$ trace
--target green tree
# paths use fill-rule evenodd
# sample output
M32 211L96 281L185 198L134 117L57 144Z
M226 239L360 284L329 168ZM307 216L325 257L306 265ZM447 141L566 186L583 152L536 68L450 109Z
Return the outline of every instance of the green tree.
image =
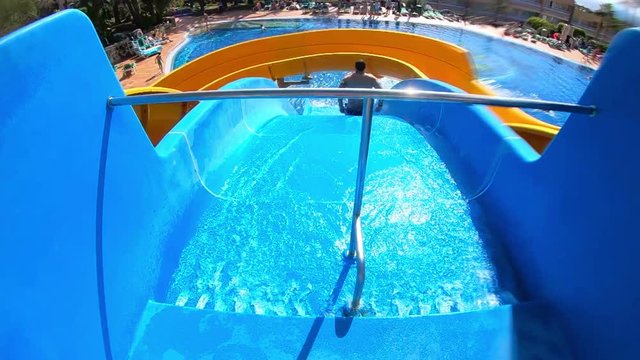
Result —
M104 45L108 44L108 40L107 40L109 33L108 34L110 16L105 13L106 8L106 4L104 0L81 0L79 3L78 9L84 12L89 18L93 24L95 29Z
M136 26L140 28L144 27L144 23L141 15L140 8L138 1L139 0L123 0L132 17L133 21Z
M155 0L142 0L142 4L141 8L143 12L143 16L147 18L147 19L146 23L153 22L155 22ZM151 21L148 20L150 19Z
M598 33L604 28L605 28L610 19L614 17L614 14L613 5L609 3L604 3L606 4L600 4L600 6L599 10L595 12L596 14L600 16L600 22L598 26Z
M200 15L204 15L206 3L205 0L197 0L200 7Z
M120 4L120 0L107 0L110 1L114 19L114 23L119 25L122 21L119 8Z
M38 19L39 17L39 3L35 0L0 0L0 36L4 35L30 23Z
M173 3L173 0L154 0L155 10L155 23L162 23L167 10Z
M577 28L575 28L573 34L574 37L579 38L577 37L586 38L586 34L584 30Z
M569 14L568 24L571 25L572 25L573 18L575 14L576 8L576 7L574 4L573 6L569 6L569 10L570 16Z
M615 17L615 14L612 3L604 3L606 4L601 4L599 10L594 13L600 16L600 21L596 33L595 38L599 40L604 31L611 29L617 31L625 27L624 23L623 23Z
M527 24L528 24L533 28L537 30L538 30L542 28L552 31L551 30L555 29L556 26L548 21L539 17L531 17L527 20Z

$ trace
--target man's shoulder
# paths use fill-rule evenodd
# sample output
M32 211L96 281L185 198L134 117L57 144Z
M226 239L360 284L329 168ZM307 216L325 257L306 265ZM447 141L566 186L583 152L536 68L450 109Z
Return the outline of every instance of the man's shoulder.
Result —
M373 84L378 84L379 86L379 82L378 78L371 74L366 73L368 74L365 75L368 81Z
M355 72L351 72L344 76L343 80L346 80L351 78L356 74Z

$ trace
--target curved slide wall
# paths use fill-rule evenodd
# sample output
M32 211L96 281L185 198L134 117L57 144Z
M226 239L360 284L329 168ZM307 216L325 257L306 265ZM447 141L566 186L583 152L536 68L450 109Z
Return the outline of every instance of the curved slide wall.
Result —
M139 318L148 301L154 297L170 251L165 240L200 186L185 137L191 141L196 156L206 153L210 162L225 154L223 140L230 132L241 133L248 127L237 114L253 112L253 127L274 116L291 113L292 107L282 100L206 102L190 113L205 120L210 113L217 118L198 129L213 132L211 145L194 142L189 131L178 127L173 130L185 133L168 136L155 150L131 107L107 108L108 96L122 96L123 92L89 19L80 11L70 10L58 13L0 39L0 78L13 86L0 89L0 105L3 111L0 121L0 233L0 359L127 359ZM248 79L232 86L253 88L275 86L271 80ZM40 50L48 56L34 56L33 48ZM59 42L60 33L68 34L66 41ZM110 358L105 350L105 343L109 343Z
M163 86L183 91L202 89L212 81L232 72L262 64L266 64L277 61L321 54L340 53L373 54L392 58L405 63L411 64L422 71L426 76L457 85L462 82L467 82L475 79L475 73L466 50L446 42L411 34L389 31L357 29L333 29L301 32L258 39L236 44L207 54L184 65L157 81L153 86ZM281 73L274 73L274 78L296 74L283 68ZM345 70L353 70L353 63L350 63ZM376 64L372 62L371 67L376 68Z
M627 29L616 36L602 63L579 102L597 106L597 115L572 114L543 155L536 154L495 119L485 115L483 121L465 121L475 112L486 111L478 106L463 107L452 104L385 102L384 113L404 118L427 131L425 136L447 163L460 165L449 168L457 182L466 184L467 196L482 209L491 232L502 241L517 276L518 287L526 300L549 304L553 317L559 322L576 359L639 359L637 328L640 321L640 289L636 275L640 270L638 259L640 248L637 210L640 206L640 168L636 166L640 153L637 141L640 125L638 110L640 92L631 90L640 80L640 71L636 65L640 56L640 29ZM438 84L425 80L414 80L397 85L427 90L460 91L445 84ZM452 121L438 122L441 113Z

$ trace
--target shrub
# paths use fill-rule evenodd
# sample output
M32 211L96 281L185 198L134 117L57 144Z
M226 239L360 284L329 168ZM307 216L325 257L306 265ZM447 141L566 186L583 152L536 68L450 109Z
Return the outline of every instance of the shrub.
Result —
M574 28L573 36L577 38L579 37L586 38L586 34L583 30L576 28L575 30Z
M556 26L546 20L539 17L530 17L527 21L527 22L530 26L536 30L538 30L542 28L544 28L548 30L552 30L556 28Z

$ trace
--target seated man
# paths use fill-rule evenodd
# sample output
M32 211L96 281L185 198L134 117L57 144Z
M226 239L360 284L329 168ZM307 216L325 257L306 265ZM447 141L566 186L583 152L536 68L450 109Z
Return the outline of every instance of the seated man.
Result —
M346 76L341 82L339 86L341 88L360 88L369 89L373 88L380 89L382 88L380 84L376 78L370 74L365 73L366 63L362 60L358 60L355 64L356 71ZM344 113L347 115L362 115L363 107L363 99L349 99L346 106L344 104L344 99L340 98L338 102L340 108L340 112ZM379 111L382 106L382 100L378 100L376 111Z

